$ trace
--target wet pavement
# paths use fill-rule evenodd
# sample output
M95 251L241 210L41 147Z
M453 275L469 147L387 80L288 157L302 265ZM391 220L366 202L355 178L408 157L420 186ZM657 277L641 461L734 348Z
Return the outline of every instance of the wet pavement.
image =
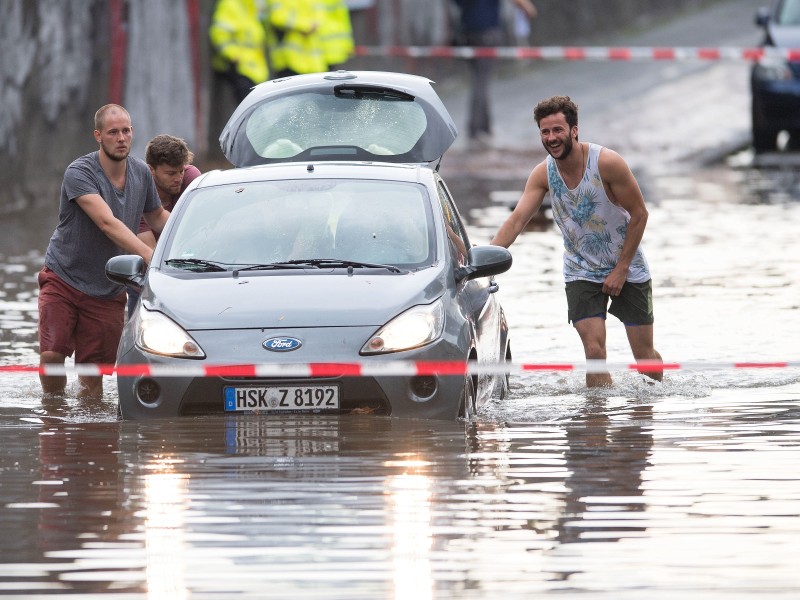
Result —
M689 111L691 127L680 128L681 99L702 77L711 82L746 75L745 65L722 64L672 76L668 85L625 99L630 129L618 113L606 123L602 117L605 88L587 102L587 140L614 143L634 167L651 209L643 247L653 270L657 347L667 361L694 365L666 373L664 383L652 385L637 374L615 369L612 389L587 391L582 372L541 371L512 376L511 397L488 405L471 423L356 416L227 416L143 422L117 422L115 381L107 377L103 402L85 404L75 398L73 377L65 402L43 403L35 374L0 372L0 527L6 538L0 549L0 595L31 599L69 593L85 598L524 598L547 596L613 599L798 598L800 537L800 373L797 368L743 369L733 362L798 361L800 278L797 232L800 227L800 156L787 152L754 158L746 148L748 117L717 109L717 99ZM561 237L547 221L531 227L513 246L514 267L497 278L510 325L515 363L582 363L580 342L566 321L561 270ZM9 232L0 243L0 366L36 364L36 276L53 223L48 216L3 217ZM519 189L541 150L524 137L534 133L522 115L518 131L505 147L474 155L457 147L441 169L461 205L474 243L486 243L508 213L508 207L490 200ZM609 320L609 361L631 360L621 325ZM746 88L737 83L707 95L727 97L728 107L747 107Z
M121 598L244 597L273 598L520 598L552 593L594 598L796 598L800 579L795 563L800 546L800 478L796 468L800 443L800 373L795 369L694 369L668 372L662 385L650 385L638 375L616 371L613 389L587 391L581 372L539 372L513 376L511 398L487 406L471 424L368 417L293 417L231 416L144 422L116 422L114 379L107 379L103 402L85 405L70 394L64 403L43 403L34 374L0 374L0 422L4 451L0 459L0 522L8 537L0 550L0 593L29 598L65 593ZM655 273L656 343L667 361L797 360L800 258L793 251L800 219L800 195L780 170L741 168L741 154L689 176L661 176L646 183L661 193L653 204L644 247ZM500 297L512 326L514 361L581 363L579 340L566 322L560 267L560 236L550 224L530 230L515 243L513 271L499 277ZM3 253L0 345L1 364L36 364L35 275L41 261L41 249ZM508 207L485 204L468 211L472 240L483 244L508 213ZM609 321L609 361L631 360L621 325Z

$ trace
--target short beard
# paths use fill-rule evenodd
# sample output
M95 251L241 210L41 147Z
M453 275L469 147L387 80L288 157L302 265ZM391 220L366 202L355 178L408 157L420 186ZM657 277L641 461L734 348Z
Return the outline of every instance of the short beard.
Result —
M129 154L129 151L125 152L123 156L112 154L104 147L106 146L101 145L101 149L105 156L111 160L117 162L121 162L125 160Z
M565 160L570 155L573 148L573 139L571 135L563 145L563 151L561 156L557 158L553 157L556 160Z

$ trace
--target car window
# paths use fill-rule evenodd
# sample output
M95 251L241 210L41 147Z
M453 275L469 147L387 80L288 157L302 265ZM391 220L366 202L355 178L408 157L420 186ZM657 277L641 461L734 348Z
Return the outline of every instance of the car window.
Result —
M457 254L459 264L462 265L466 264L466 256L470 243L465 229L456 208L448 191L440 180L438 187L439 199L445 219L445 225L447 229L447 234L451 245Z
M294 157L309 149L318 148L320 153L333 146L349 146L362 149L372 154L385 156L406 154L411 150L426 130L427 120L422 107L416 102L379 95L370 97L336 94L305 93L279 99L256 107L245 126L246 135L256 154L264 158L279 159Z
M236 109L221 132L219 140L224 155L233 166L240 167L295 161L375 161L410 164L429 163L439 160L456 139L457 129L449 113L427 78L399 73L338 71L334 73L315 73L273 80L258 85Z
M418 268L432 264L434 256L431 209L424 187L418 184L384 181L338 180L290 181L260 182L203 189L190 196L179 215L175 233L165 253L165 259L193 259L208 260L230 265L246 265L316 259L334 259L395 265L407 268Z
M782 25L800 25L800 0L784 0L781 5L777 17L777 22Z

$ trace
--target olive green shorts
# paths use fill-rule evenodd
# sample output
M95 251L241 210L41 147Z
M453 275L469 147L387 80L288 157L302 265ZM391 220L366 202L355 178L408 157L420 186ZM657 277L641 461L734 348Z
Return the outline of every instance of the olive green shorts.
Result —
M582 319L594 317L606 318L606 312L615 316L626 325L651 325L654 321L652 289L652 280L642 283L625 282L619 296L613 297L602 292L602 284L584 280L577 280L566 283L565 289L568 303L568 321L574 323ZM608 308L609 298L611 302Z

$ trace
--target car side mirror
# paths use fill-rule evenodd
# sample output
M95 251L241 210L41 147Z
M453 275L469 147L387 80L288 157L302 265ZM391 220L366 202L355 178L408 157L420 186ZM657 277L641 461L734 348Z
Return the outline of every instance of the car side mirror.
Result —
M481 277L487 277L503 273L510 269L512 262L512 256L508 249L500 246L490 245L476 246L469 249L467 257L467 265L458 268L455 273L456 281L469 280Z
M112 258L106 263L105 272L108 279L115 283L123 285L133 285L139 287L143 284L146 268L145 263L143 258L137 255L120 255Z
M770 12L769 8L765 7L760 7L757 11L755 19L755 24L760 27L766 27L770 19Z

